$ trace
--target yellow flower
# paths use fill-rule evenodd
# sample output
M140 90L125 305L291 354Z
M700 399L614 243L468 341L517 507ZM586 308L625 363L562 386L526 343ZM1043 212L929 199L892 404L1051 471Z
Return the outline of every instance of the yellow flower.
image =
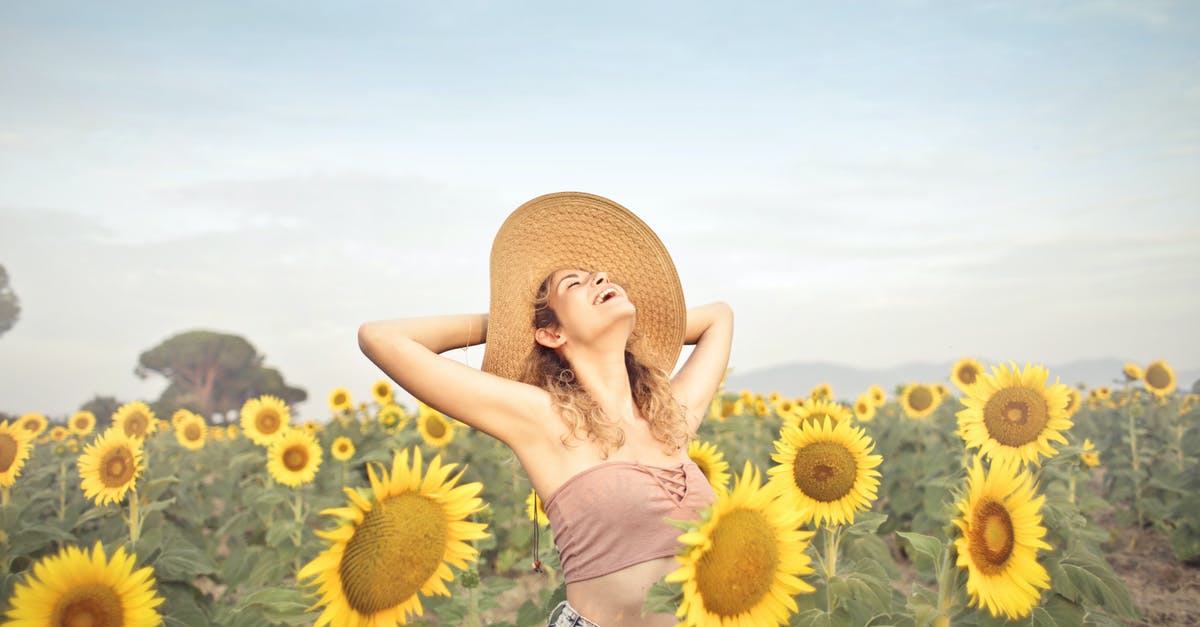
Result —
M356 449L352 441L348 437L342 436L335 439L331 446L331 453L334 458L339 461L347 461L353 457Z
M968 448L977 448L990 459L1013 458L1032 464L1040 463L1039 455L1051 458L1058 453L1050 444L1051 440L1067 445L1063 432L1074 425L1064 412L1068 399L1067 386L1057 382L1047 387L1048 371L1043 367L1026 365L1023 372L1014 365L993 366L993 374L984 374L961 401L966 408L957 413L959 430Z
M909 418L918 419L929 416L940 404L941 398L933 387L925 384L913 383L905 387L900 399L901 404Z
M681 582L683 598L675 614L687 625L709 627L732 625L778 625L787 623L790 616L799 610L793 596L815 590L799 577L813 572L806 550L813 533L800 529L801 515L771 487L761 485L758 470L748 461L731 490L717 493L717 499L679 539L684 551L675 558L683 565L666 576L665 582Z
M78 626L87 625L133 627L149 627L162 624L162 618L155 609L165 600L156 593L152 567L148 566L135 570L136 556L126 553L123 547L118 547L110 560L106 558L102 544L98 540L90 553L75 546L67 546L54 555L42 558L28 570L24 581L16 585L12 595L5 625L9 627Z
M372 394L377 404L383 406L393 402L393 392L390 381L386 380L378 380L372 387Z
M30 455L32 432L16 424L10 426L8 421L2 421L0 425L0 488L10 488L15 482Z
M328 399L330 408L335 412L339 412L351 410L353 406L350 394L348 390L344 388L338 387L331 392Z
M259 446L269 446L280 437L290 424L290 410L285 401L272 395L263 395L257 398L248 399L243 405L240 413L242 430L249 439Z
M68 422L71 432L77 435L88 435L94 430L96 423L95 415L91 411L81 410L72 415Z
M984 373L984 366L978 361L972 358L963 358L954 364L951 371L951 379L952 383L965 393L970 386L973 385L980 374Z
M721 416L723 422L732 416L741 416L745 414L745 401L739 397L735 399L727 399L722 401Z
M527 517L532 521L535 519L538 525L544 526L549 524L548 517L543 506L543 500L536 495L536 491L531 489L530 493L525 500ZM536 516L535 513L535 502L536 504Z
M878 385L871 385L868 389L868 393L877 408L881 407L886 404L887 400L886 392Z
M870 455L875 443L861 428L853 427L849 421L835 422L826 418L821 424L805 423L801 426L789 425L782 430L771 459L777 463L768 472L771 482L794 503L794 507L803 513L803 522L833 525L853 523L856 512L869 510L876 495L880 474L876 469L882 462L881 455Z
M876 406L869 394L862 394L856 401L853 408L855 417L861 422L865 423L870 422L874 419L876 411Z
M828 383L822 382L815 386L810 392L809 396L810 400L832 400L834 396L832 386Z
M851 409L831 400L823 399L818 399L797 407L790 417L785 419L785 426L792 425L814 424L819 425L827 418L837 423L850 421L854 415Z
M78 468L81 479L81 487L86 497L94 499L97 505L104 505L109 502L119 503L128 491L132 489L143 468L143 455L142 440L127 435L123 429L113 426L105 431L86 447L78 462Z
M185 409L180 409L172 416L172 421L175 425L175 433L177 441L183 446L191 450L199 450L203 448L207 433L207 423L202 417Z
M1130 362L1123 365L1123 373L1127 381L1143 380L1144 374L1141 368L1137 363Z
M319 585L317 607L325 606L315 625L321 627L326 624L380 627L409 622L410 617L424 615L419 595L450 595L445 583L454 579L451 565L461 570L477 559L478 551L467 542L487 537L486 525L465 520L484 506L477 496L483 487L478 482L455 486L462 473L450 477L457 464L442 465L440 457L435 457L423 475L420 449L414 449L410 468L408 450L395 453L390 476L385 469L377 475L373 466L368 466L372 497L369 501L350 487L344 490L350 502L344 507L322 511L345 521L332 531L317 531L318 536L331 542L331 546L303 567L297 577L301 580L315 579L308 585Z
M696 463L715 491L723 491L727 489L729 480L728 465L723 455L714 444L694 440L689 443L687 452L691 460Z
M1177 384L1175 372L1165 360L1159 360L1153 362L1146 367L1143 380L1146 389L1159 397L1171 394L1175 389Z
M1068 419L1075 414L1079 409L1081 405L1081 396L1078 390L1074 388L1068 387L1067 390L1067 395L1068 399L1066 407L1064 409L1065 415Z
M121 406L112 417L112 426L120 430L129 437L141 440L155 431L157 424L155 415L148 405L141 401L132 401Z
M986 608L991 615L1016 620L1027 616L1040 599L1040 588L1048 590L1050 580L1047 571L1037 560L1037 549L1052 550L1043 539L1046 533L1040 512L1045 496L1037 496L1030 474L1020 470L1015 459L996 459L985 474L980 458L976 457L974 464L968 470L968 494L958 504L959 516L953 521L962 534L955 542L957 557L956 565L968 571L967 590L971 597L971 605Z
M17 428L21 429L27 432L31 441L33 437L40 435L48 429L48 421L46 417L39 413L28 413L21 416L16 423Z
M1101 400L1107 400L1111 399L1112 394L1110 386L1102 386L1095 388L1095 393L1097 398Z
M267 454L267 469L273 479L281 484L292 487L297 487L313 480L322 461L322 451L314 436L301 429L288 428L270 444Z
M1084 451L1080 455L1081 461L1089 468L1099 465L1099 453L1095 451L1095 447L1090 439L1085 439L1083 446Z
M235 424L228 424L225 429L227 435L229 439L236 439L239 433L239 427Z
M409 418L403 408L394 403L387 403L380 410L377 418L381 426L386 430L398 430L402 429L408 424Z
M447 419L439 412L435 411L428 411L418 418L417 429L426 444L433 447L442 448L449 444L453 439L455 434L455 424Z

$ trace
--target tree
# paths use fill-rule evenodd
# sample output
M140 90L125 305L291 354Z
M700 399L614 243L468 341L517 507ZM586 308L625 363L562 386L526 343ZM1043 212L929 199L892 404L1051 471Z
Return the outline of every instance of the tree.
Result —
M264 357L246 340L240 336L210 331L198 330L177 334L140 355L135 373L144 380L153 372L168 378L169 384L157 401L150 405L160 418L169 419L179 408L187 408L207 418L239 409L247 399L264 394L273 394L291 405L306 400L307 394L304 389L287 385L279 371L262 365Z
M3 265L0 265L0 335L2 335L14 326L19 317L20 311L19 299L12 290L9 281L7 273Z
M120 407L123 403L111 396L102 396L98 394L80 406L80 411L89 411L95 416L96 420L95 431L100 433L111 425L113 415Z

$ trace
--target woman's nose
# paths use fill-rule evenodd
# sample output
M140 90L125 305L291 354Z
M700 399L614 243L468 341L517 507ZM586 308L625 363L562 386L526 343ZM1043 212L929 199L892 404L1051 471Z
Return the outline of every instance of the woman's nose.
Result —
M602 271L594 273L593 280L593 284L598 285L604 282L608 281L608 274Z

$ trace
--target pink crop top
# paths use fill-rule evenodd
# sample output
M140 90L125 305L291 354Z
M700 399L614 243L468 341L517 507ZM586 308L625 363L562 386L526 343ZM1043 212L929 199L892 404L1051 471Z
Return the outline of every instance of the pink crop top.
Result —
M703 509L715 501L715 493L698 465L690 460L674 466L664 467L624 461L605 462L581 471L565 481L543 505L552 528L566 584L605 575L629 566L658 558L674 556L679 546L677 538L683 532L664 520L696 520Z

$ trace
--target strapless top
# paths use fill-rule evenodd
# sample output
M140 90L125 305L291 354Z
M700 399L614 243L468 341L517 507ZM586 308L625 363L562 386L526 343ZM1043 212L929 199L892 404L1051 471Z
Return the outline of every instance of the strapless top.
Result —
M566 583L599 577L642 562L675 555L679 546L677 538L683 531L667 523L667 519L683 521L698 519L701 511L715 500L715 493L699 466L690 460L673 466L666 467L623 461L604 462L581 471L564 482L543 504L554 535Z

